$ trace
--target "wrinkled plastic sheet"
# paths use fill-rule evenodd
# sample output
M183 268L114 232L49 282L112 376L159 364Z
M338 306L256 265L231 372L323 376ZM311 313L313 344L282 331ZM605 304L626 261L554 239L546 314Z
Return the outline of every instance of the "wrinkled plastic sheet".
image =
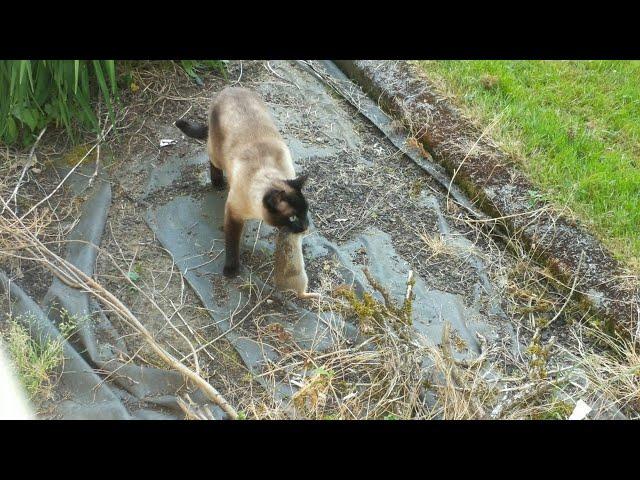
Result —
M55 277L42 302L38 304L4 273L0 271L0 292L10 299L12 316L23 324L35 339L41 342L63 341L64 364L56 386L58 396L64 399L56 404L54 418L71 419L161 419L184 418L176 399L177 392L184 388L184 379L177 372L137 365L122 361L129 353L119 333L86 292L68 286ZM87 184L92 168L87 165L68 179L75 193L86 195L79 220L68 236L65 259L92 277L98 251L95 246L100 244L111 200L111 185L101 177L87 190ZM77 330L67 342L56 328L61 319L62 308L76 318L91 318L91 321L80 323ZM216 406L208 405L217 418L223 418L222 411ZM193 398L206 405L201 393L195 392Z
M284 382L268 383L259 375L266 360L278 361L278 352L232 322L237 307L249 300L241 286L249 280L278 300L284 309L294 313L284 320L279 316L268 317L263 321L281 324L301 347L320 351L332 348L338 336L355 342L362 339L355 325L336 314L314 311L310 305L295 301L272 290L270 279L253 276L244 266L238 279L228 280L222 277L223 252L222 225L226 192L208 190L204 193L180 190L167 201L156 201L156 193L171 189L191 167L208 172L206 152L181 158L171 158L158 168L151 159L142 159L136 167L150 179L141 199L147 202L146 221L161 243L172 255L177 267L216 323L217 329L235 348L249 371L276 399L287 402L298 387ZM13 314L21 316L34 334L42 338L61 338L57 326L60 306L73 315L93 317L64 346L65 364L58 384L66 399L55 407L58 417L68 419L184 418L176 403L177 394L186 390L184 379L176 372L137 365L122 361L129 353L120 335L87 293L71 288L55 278L41 305L36 304L16 283L0 272L0 289L11 297ZM357 293L368 291L381 300L380 295L368 282L362 267L351 260L356 252L365 249L372 260L368 267L374 278L388 289L391 297L400 303L405 295L409 263L396 252L388 233L370 227L343 244L324 238L312 225L312 233L302 242L307 260L325 259L336 264L343 283L353 286ZM468 346L468 352L456 353L461 358L474 358L480 351L475 332L491 335L491 330L474 304L457 295L435 289L419 275L414 286L413 326L421 339L435 345L440 343L446 322ZM64 257L88 275L93 275L97 251L92 245L100 244L111 199L110 184L99 180L85 192L87 176L73 175L70 179L76 192L87 196L80 219L67 239L84 241L69 244ZM337 126L334 132L349 149L358 141L348 119L331 117L333 100L326 85L301 69L286 71L298 84L319 96L327 119ZM243 250L258 249L273 254L273 229L248 221L243 238ZM335 154L336 149L311 146L287 137L294 159ZM441 235L450 236L450 228L439 209L439 203L432 195L423 193L424 208L434 211L440 220ZM478 291L490 292L491 287L480 258L469 257L469 261L478 272ZM195 402L208 405L216 418L224 418L222 411L197 392L190 392ZM226 283L226 296L216 296L211 284L216 277ZM289 117L289 112L275 111L276 122L282 125ZM366 105L373 121L376 107L372 102ZM210 254L216 259L203 264L201 259ZM501 313L496 302L495 313Z

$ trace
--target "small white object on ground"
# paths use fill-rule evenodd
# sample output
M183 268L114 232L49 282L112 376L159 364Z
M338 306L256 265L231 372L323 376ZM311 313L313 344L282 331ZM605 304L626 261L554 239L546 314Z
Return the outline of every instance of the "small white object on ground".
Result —
M582 400L578 400L572 414L570 415L569 420L581 420L585 419L587 415L591 412L592 408L583 401Z
M161 139L160 142L160 148L172 145L174 145L178 142L176 140L170 139Z

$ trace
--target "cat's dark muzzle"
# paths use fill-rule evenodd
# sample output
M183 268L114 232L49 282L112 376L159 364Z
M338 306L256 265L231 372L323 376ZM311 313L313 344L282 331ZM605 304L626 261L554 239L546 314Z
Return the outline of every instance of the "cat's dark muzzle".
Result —
M285 227L285 229L292 233L297 234L302 233L308 230L308 224L306 225L289 225Z
M298 220L290 223L285 226L285 229L292 233L297 234L306 232L309 228L309 221L306 219L302 220Z

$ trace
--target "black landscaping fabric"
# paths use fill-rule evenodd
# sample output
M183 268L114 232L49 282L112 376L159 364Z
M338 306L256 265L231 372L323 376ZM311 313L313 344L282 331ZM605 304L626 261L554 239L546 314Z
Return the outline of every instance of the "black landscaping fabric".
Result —
M245 287L249 280L259 290L277 300L264 314L263 322L281 324L302 349L326 350L332 347L337 334L355 342L362 340L357 325L335 313L317 311L312 305L272 291L272 280L268 272L258 275L243 266L239 279L227 280L221 274L224 256L221 230L226 193L209 187L208 162L204 146L196 145L192 155L170 158L160 165L152 157L129 163L119 175L146 178L144 191L132 189L127 193L145 206L141 214L161 245L172 255L176 265L216 325L217 332L231 342L251 374L275 399L286 404L298 387L288 382L268 382L260 374L266 360L277 361L281 354L255 336L245 319L256 303ZM10 294L14 315L32 313L20 317L39 338L61 338L56 326L61 307L79 317L90 315L93 321L85 322L64 346L65 364L57 387L65 394L55 408L57 419L184 419L176 398L188 391L196 403L208 405L216 418L225 418L221 410L188 385L178 372L123 361L132 357L121 337L127 334L109 320L87 292L76 290L54 279L40 306L2 272L0 289ZM364 151L371 146L370 138L401 147L403 135L390 128L389 119L365 95L357 97L363 114L347 109L328 84L310 70L290 62L280 62L280 71L287 82L257 84L256 88L267 98L285 87L289 99L314 107L324 127L319 134L330 139L318 143L304 141L286 126L306 123L305 110L271 106L277 124L284 131L299 173L318 174L313 162L336 162L339 158L366 169L371 163ZM480 353L476 332L495 340L507 323L480 255L463 255L465 267L471 272L469 293L465 296L438 288L430 276L416 276L413 316L417 341L439 344L446 322L468 348L455 354L460 358L473 358ZM352 286L358 294L367 291L381 299L363 273L364 264L355 260L361 252L366 251L368 268L375 279L387 288L392 298L401 303L405 293L410 259L395 249L393 233L388 227L365 224L344 238L324 234L313 226L304 241L305 259L309 265L335 264L336 282ZM81 217L69 235L65 258L89 275L93 275L97 256L111 202L112 186L120 180L101 174L89 188L86 184L94 166L88 165L69 178L73 190L84 198ZM423 217L432 219L441 238L454 250L472 251L471 243L450 224L442 211L446 190L426 189L419 194ZM243 236L243 253L260 251L269 258L273 254L274 229L256 222L248 222ZM447 178L427 159L412 151L409 155L442 185ZM329 63L325 75L346 85ZM470 209L474 209L456 188L452 194ZM179 138L180 133L169 124L163 134ZM196 181L185 187L184 178L191 178L196 171ZM375 125L379 125L364 137L360 132Z

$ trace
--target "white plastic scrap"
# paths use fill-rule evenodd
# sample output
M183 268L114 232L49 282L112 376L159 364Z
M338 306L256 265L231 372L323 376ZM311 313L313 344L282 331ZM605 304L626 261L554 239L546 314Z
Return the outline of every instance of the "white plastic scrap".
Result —
M570 415L569 420L581 420L585 419L587 415L591 412L592 408L589 406L582 400L578 400L572 414Z
M174 145L178 142L176 140L170 139L161 139L160 142L160 148L165 147L170 145Z

